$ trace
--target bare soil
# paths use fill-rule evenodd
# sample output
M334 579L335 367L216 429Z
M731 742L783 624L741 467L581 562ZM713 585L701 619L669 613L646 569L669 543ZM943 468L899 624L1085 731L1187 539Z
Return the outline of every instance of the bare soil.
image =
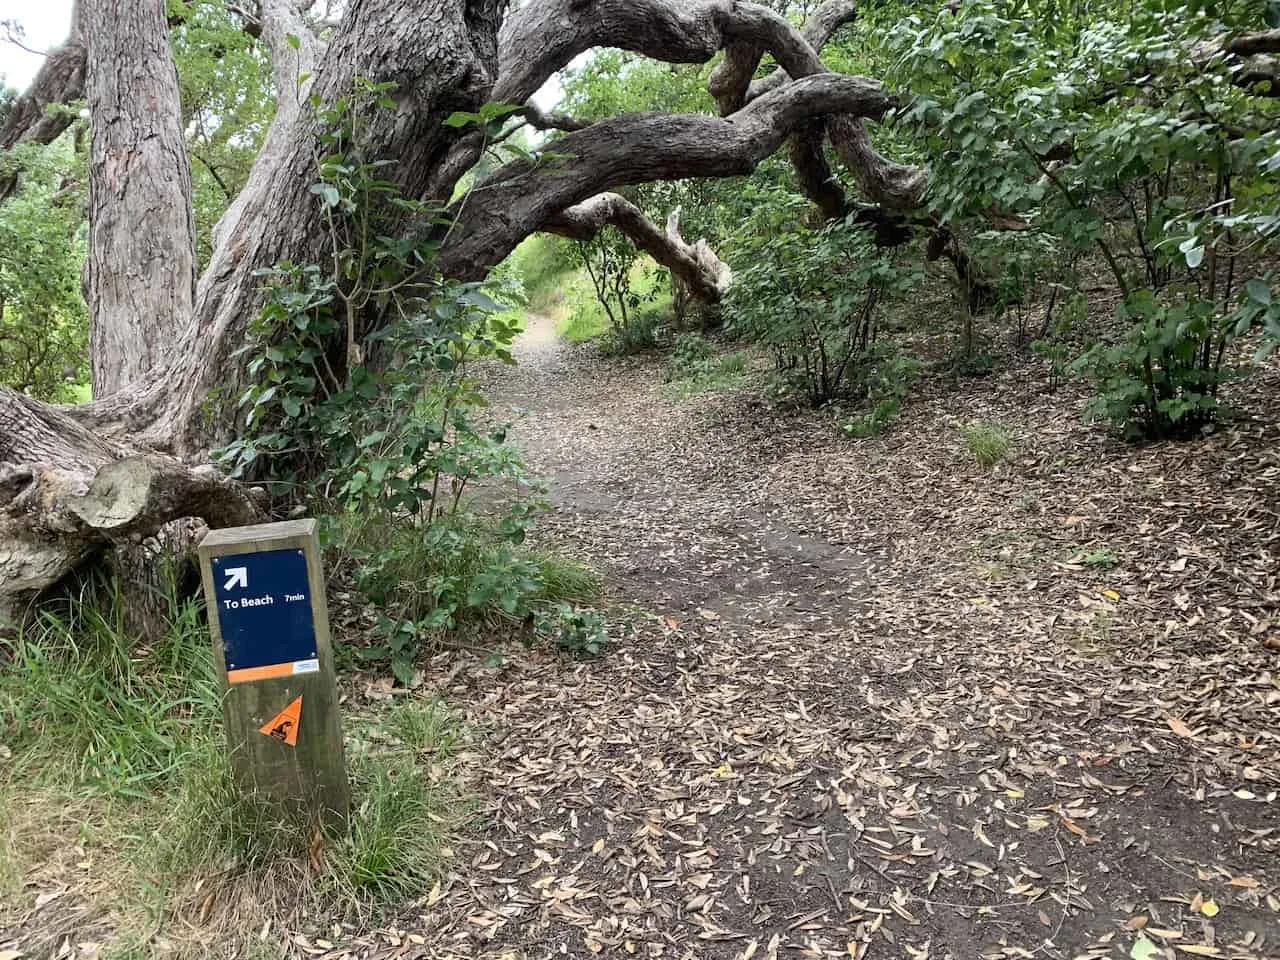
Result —
M392 925L321 925L288 932L289 956L337 958L899 958L903 960L1280 958L1280 415L1280 372L1260 371L1235 398L1247 416L1196 442L1131 449L1080 423L1081 395L1046 392L1043 372L1027 364L979 381L926 380L890 433L863 442L840 439L829 414L771 409L754 390L674 401L659 358L608 360L556 341L548 320L536 320L519 344L520 366L492 373L495 414L520 417L515 433L534 471L549 479L554 508L538 530L542 544L594 564L609 579L611 652L577 664L546 650L443 651L426 664L424 692L441 694L467 719L474 740L457 764L482 801L469 835L451 850L443 878ZM988 472L965 447L964 426L998 424L1015 438L1009 457ZM350 700L401 695L360 679ZM60 956L90 956L59 931ZM261 941L268 957L284 930Z
M876 957L929 958L1280 957L1280 591L1280 453L1275 371L1255 377L1241 405L1257 414L1194 443L1130 449L1079 423L1080 396L1048 393L1034 367L976 381L928 382L890 434L862 442L839 439L828 416L770 410L750 392L672 401L659 359L605 360L558 343L537 320L521 344L521 363L493 383L498 413L528 411L516 431L532 468L551 480L554 506L540 539L604 569L620 607L611 654L586 664L513 649L498 667L441 657L450 667L438 690L482 732L469 762L487 806L478 838L457 849L453 869L411 924L428 942L407 955L439 957ZM1008 460L985 472L966 450L961 429L972 422L999 424L1016 438Z

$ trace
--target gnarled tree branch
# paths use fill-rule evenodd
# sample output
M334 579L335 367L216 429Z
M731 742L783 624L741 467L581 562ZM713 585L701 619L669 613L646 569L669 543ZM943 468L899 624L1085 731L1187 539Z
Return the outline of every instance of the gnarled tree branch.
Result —
M709 88L722 115L733 112L767 92L776 89L792 77L780 67L762 79L752 80L765 50L761 45L737 44L731 49L727 49L725 59L713 72L709 82ZM802 36L815 52L820 53L834 33L842 26L855 20L857 15L857 0L827 0L808 17L802 29Z
M468 198L441 253L439 265L447 275L475 279L506 256L520 240L564 210L614 186L693 177L722 177L748 174L806 121L835 113L879 119L895 102L874 80L826 73L790 83L726 119L701 115L641 114L612 118L556 141L556 152L565 158L538 166L522 160L506 165L479 184Z
M71 124L73 118L68 111L52 112L50 108L57 105L66 105L82 98L85 94L86 50L83 27L82 3L77 0L72 12L72 25L69 39L60 47L49 53L28 89L16 100L4 126L0 130L0 150L8 150L23 142L47 145L57 139ZM7 198L17 186L19 175L15 172L0 177L0 202Z
M604 193L560 212L542 223L543 230L578 240L589 240L606 225L612 225L625 234L637 247L650 255L656 262L666 267L699 298L708 302L718 302L727 289L731 277L729 269L710 249L704 240L692 245L683 240L679 232L678 210L669 219L665 232L647 218L640 209L625 198L615 193Z

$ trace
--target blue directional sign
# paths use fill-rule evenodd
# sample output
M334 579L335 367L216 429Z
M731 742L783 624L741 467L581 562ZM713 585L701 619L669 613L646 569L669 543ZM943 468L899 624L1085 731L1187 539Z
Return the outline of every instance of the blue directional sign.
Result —
M224 649L228 679L232 684L319 671L318 656L305 554L302 550L287 549L218 557L211 559L216 601L216 612Z

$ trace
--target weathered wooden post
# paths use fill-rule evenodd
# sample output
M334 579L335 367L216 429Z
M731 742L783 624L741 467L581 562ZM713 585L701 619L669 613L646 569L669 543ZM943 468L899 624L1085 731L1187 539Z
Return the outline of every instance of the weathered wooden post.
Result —
M242 796L283 808L286 813L340 828L345 826L350 804L323 577L315 520L302 520L210 531L198 549L216 660L228 683L223 709L234 778Z

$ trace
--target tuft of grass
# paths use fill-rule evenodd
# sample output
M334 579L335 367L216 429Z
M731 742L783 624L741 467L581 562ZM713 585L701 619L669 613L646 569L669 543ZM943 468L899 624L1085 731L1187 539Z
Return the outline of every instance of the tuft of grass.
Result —
M582 603L597 600L604 590L600 575L593 569L575 560L553 553L528 549L527 556L536 566L543 589L541 599L550 603L565 601Z
M453 755L460 743L460 724L442 700L434 698L423 700L413 700L400 702L384 717L379 720L378 726L388 732L417 757L441 761Z
M393 751L355 758L352 777L362 799L352 814L349 833L330 850L327 881L334 894L353 905L376 909L399 904L429 888L439 874L446 833L441 826L454 827L456 818L451 807L458 801L452 789L443 789L431 780L428 772L409 758ZM400 762L388 762L399 755Z
M1011 451L1013 443L1011 435L1001 427L989 424L974 423L965 427L963 433L966 446L981 467L989 470L1005 459Z
M182 765L183 756L220 711L220 692L200 608L195 604L170 602L167 627L153 646L135 650L124 623L123 602L116 585L99 582L87 585L83 594L61 611L42 610L34 626L22 633L0 660L9 660L8 669L0 674L0 715L7 717L14 756L12 774L46 787L74 782L80 790L102 797L146 798L153 789L163 788Z
M269 919L271 930L285 930L299 917L362 917L400 908L437 876L449 839L470 810L449 769L461 739L459 724L439 701L405 701L382 717L347 718L348 732L366 728L371 734L347 748L354 794L350 832L319 838L306 826L287 822L235 791L221 729L221 682L215 675L199 602L174 600L160 641L140 648L123 626L118 589L100 583L60 610L47 610L0 655L0 740L11 752L0 764L0 890L20 889L27 867L56 875L55 851L83 846L90 866L62 877L74 895L109 915L118 935L109 950L122 957L150 957L157 936L181 941L189 930L242 956L273 956L272 945L257 939ZM0 907L0 927L19 898L6 896Z

